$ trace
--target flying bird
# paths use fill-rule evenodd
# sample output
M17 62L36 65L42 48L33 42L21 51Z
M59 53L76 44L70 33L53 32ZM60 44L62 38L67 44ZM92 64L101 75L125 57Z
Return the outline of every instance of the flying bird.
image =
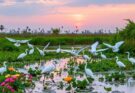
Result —
M120 41L118 42L113 46L109 44L105 43L102 43L109 48L111 48L113 52L118 52L120 47L124 42L125 41Z
M7 40L15 44L14 45L14 46L18 47L22 44L20 43L26 43L30 41L30 39L28 40L19 40L11 38L6 37Z

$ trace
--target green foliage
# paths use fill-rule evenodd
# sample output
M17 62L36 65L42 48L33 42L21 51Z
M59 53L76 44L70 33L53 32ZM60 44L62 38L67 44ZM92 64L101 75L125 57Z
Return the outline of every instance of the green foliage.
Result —
M28 72L33 76L37 77L35 76L40 75L41 75L41 70L36 69L38 70L35 69L34 71L31 67Z
M53 28L51 29L53 34L58 35L60 33L60 29L56 28Z

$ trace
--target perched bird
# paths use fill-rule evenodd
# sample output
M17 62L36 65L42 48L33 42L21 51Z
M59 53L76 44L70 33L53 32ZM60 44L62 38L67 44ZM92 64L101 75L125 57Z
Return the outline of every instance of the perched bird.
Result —
M56 53L60 53L61 51L61 49L60 44L58 49L56 49Z
M6 63L8 62L4 62L3 65L4 66L0 68L0 74L3 74L7 69Z
M113 52L118 52L119 51L119 47L125 42L123 41L119 41L121 42L118 42L113 46L109 44L105 43L102 43L109 48L111 48Z
M34 53L34 48L33 48L29 50L29 53L30 55Z
M27 54L28 50L27 48L25 51L26 52L21 54L16 58L19 59L23 59L26 55L27 57L28 52Z
M48 74L49 74L53 71L55 70L56 66L56 65L53 61L52 64L49 65L42 69L41 70L42 72L40 73L45 74L43 73Z
M94 77L93 73L91 69L87 68L87 62L85 62L85 72L86 76L90 77L94 79Z
M46 49L47 49L50 44L50 41L44 48L43 50L42 50L37 47L37 49L42 57L43 56L46 54L44 53Z
M11 38L6 37L7 41L8 39L9 41L14 43L14 46L18 47L22 44L20 43L26 43L30 41L30 39L28 40L18 40Z
M83 56L82 56L84 60L90 60L91 59L88 55L84 54L84 50L83 52Z
M102 52L103 51L108 50L108 48L102 49L97 50L97 47L99 43L98 41L96 42L90 46L92 48L88 50L90 51L89 52L95 56L98 55L98 52Z
M103 59L107 59L106 55L102 54L102 52L100 52L101 54L101 58Z
M120 61L119 60L117 56L116 57L116 62L120 69L121 68L125 68L126 67L124 63Z
M129 52L125 52L128 54L128 60L133 64L135 64L135 58L130 57L130 53Z
M33 45L28 42L27 43L27 44L29 48L33 48L35 46Z

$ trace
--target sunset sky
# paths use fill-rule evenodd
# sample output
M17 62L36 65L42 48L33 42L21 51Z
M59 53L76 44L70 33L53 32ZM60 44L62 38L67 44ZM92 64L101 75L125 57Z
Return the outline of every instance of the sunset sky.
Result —
M103 29L107 29L114 30L116 26L117 27L121 28L122 27L127 23L122 19L130 19L135 21L135 0L0 0L0 24L2 24L9 28L24 27L28 25L29 26L33 28L38 27L43 27L46 29L48 29L52 27L59 27L63 26L67 29L74 29L76 25L77 26L81 29L89 29L94 31L95 30L103 28Z

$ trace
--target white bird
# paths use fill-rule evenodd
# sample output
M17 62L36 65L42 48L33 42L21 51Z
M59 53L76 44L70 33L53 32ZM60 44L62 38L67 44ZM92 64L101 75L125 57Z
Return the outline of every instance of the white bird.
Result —
M126 67L124 63L118 60L118 57L116 55L116 62L120 69L121 68L125 68Z
M103 52L99 52L101 53L101 55L100 55L102 59L107 59L106 55L102 54L102 53Z
M119 47L125 42L123 41L119 41L121 42L118 42L113 46L109 44L105 43L102 43L109 48L111 48L113 52L118 52L119 51Z
M17 68L17 71L24 74L28 74L28 70L21 68Z
M55 70L56 66L56 65L53 61L52 64L49 65L42 69L41 68L42 72L40 73L45 74L47 73L48 74Z
M37 49L42 57L43 56L45 55L44 51L45 53L46 47L47 49L50 44L50 41L44 48L43 50L42 50L37 47Z
M88 50L90 51L89 52L94 55L96 55L94 56L98 55L98 52L102 52L103 51L108 50L108 48L102 49L96 50L98 49L96 49L99 43L98 41L96 42L90 46L92 48Z
M33 48L29 50L29 53L30 55L34 53L34 48Z
M27 44L29 48L33 48L35 46L33 45L28 42L27 43Z
M4 62L3 65L4 66L0 68L0 74L3 74L7 69L6 63L8 62Z
M6 37L6 39L10 41L11 42L13 42L16 47L19 47L21 43L26 43L30 41L30 39L28 40L18 40L11 38Z
M135 64L135 58L130 57L130 53L129 52L125 52L128 54L128 60L133 64Z
M78 50L72 50L74 49L70 50L63 50L61 51L69 53L74 56L78 56L80 52L84 50L84 49L88 47L89 46L81 48Z
M60 44L58 49L56 49L56 53L60 53L61 51L61 49Z
M28 50L27 48L25 51L26 52L21 54L16 58L19 59L23 59L26 55L27 57L28 52L27 54Z
M90 77L94 79L94 76L92 70L87 68L87 62L85 62L85 72L86 76Z
M88 55L84 54L84 50L83 52L83 56L82 56L84 60L90 60L91 59Z

